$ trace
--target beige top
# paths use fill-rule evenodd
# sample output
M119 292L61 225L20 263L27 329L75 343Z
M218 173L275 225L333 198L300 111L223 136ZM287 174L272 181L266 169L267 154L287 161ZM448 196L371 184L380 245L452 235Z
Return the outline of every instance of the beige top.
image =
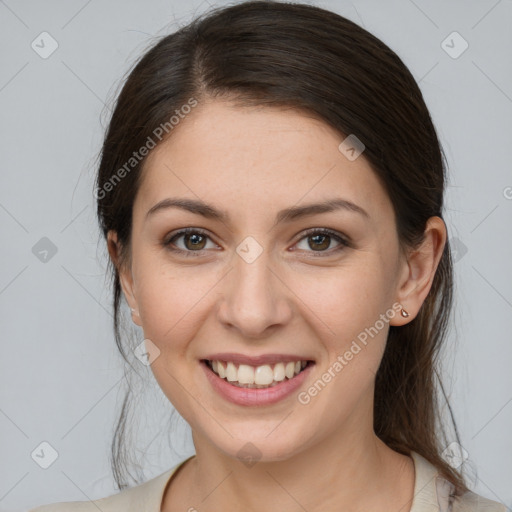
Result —
M498 502L487 499L471 492L466 493L452 504L449 495L452 488L451 484L438 476L438 470L424 458L414 451L410 453L414 461L415 475L414 497L410 512L507 512L506 507ZM28 512L160 512L165 488L178 468L195 455L193 455L166 472L146 482L105 498L89 501L55 503L38 507Z

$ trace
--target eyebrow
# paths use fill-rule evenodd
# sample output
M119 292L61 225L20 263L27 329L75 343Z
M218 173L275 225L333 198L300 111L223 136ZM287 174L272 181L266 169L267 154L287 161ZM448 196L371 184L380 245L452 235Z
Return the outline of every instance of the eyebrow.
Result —
M276 216L276 224L292 221L307 216L340 210L344 210L360 214L367 220L370 220L370 216L363 208L348 200L340 198L334 198L320 203L310 203L300 206L296 206L284 209L279 211ZM199 200L184 198L167 198L160 201L149 209L146 215L146 220L156 212L171 208L177 208L197 214L209 219L220 221L224 223L229 222L229 215L225 210L221 210L209 204Z

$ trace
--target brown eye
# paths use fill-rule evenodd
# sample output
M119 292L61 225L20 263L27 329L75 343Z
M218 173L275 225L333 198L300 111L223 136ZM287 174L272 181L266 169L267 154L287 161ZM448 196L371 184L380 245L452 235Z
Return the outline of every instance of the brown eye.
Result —
M307 252L320 253L326 253L329 255L350 246L349 242L336 232L326 229L312 229L305 233L305 236L299 241L299 245L303 240L307 240L307 247L302 247L298 246L298 248ZM338 245L330 250L329 250L334 240Z
M184 237L184 243L187 248L193 250L199 249L199 250L203 249L207 238L200 234L193 233L191 234L187 234L183 235Z
M166 241L163 242L163 246L170 250L187 255L197 255L195 253L200 253L206 249L206 245L210 237L207 234L200 230L192 228L188 228L180 231ZM183 239L182 246L179 245L179 239Z
M309 240L313 242L308 242L309 247L312 249L327 249L329 246L331 241L331 237L329 235L321 234L319 235L313 235L308 237L308 241Z

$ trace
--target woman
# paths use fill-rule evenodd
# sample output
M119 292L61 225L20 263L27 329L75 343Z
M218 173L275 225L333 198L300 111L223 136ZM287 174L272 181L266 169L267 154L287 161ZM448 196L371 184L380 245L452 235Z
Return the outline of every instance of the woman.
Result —
M464 454L462 446L442 430L437 402L436 358L446 333L452 301L452 264L443 212L445 165L442 150L421 92L402 60L378 39L345 18L314 6L266 2L246 2L214 11L160 41L137 63L121 91L105 138L96 186L99 222L112 261L116 342L129 363L120 335L121 301L126 299L134 323L143 329L145 341L134 353L150 367L163 392L191 427L196 454L151 481L127 489L117 459L113 470L121 493L93 502L56 504L34 510L245 511L396 510L423 512L436 510L505 511L505 506L470 492L459 470Z

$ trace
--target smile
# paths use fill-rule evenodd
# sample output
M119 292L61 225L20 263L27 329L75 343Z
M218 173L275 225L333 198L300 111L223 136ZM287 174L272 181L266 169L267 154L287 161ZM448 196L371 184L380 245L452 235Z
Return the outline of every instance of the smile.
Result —
M315 365L313 360L282 361L255 366L247 364L217 359L201 359L200 364L204 371L207 379L214 391L223 398L238 405L249 406L261 406L273 404L289 396L301 386Z
M215 360L214 361L206 360L206 363L220 378L225 379L233 385L239 387L260 389L272 387L287 379L290 380L301 372L307 365L309 361L292 361L284 363L280 362L272 365L266 364L255 367L247 364L237 364L228 360L228 362Z

